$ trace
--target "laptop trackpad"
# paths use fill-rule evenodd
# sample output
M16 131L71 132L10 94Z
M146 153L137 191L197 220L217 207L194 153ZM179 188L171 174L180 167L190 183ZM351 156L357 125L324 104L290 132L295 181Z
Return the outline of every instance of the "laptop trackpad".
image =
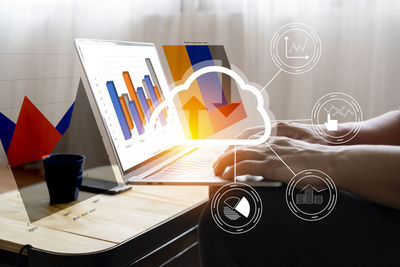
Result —
M245 175L239 175L241 176L236 176L236 181L239 182L247 183L252 182L260 182L264 180L264 177L262 176Z

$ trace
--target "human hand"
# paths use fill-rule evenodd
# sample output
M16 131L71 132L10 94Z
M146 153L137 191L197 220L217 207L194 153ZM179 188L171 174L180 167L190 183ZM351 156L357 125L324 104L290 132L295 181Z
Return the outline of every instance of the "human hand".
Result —
M287 123L288 122L279 122L273 126L277 129L276 131L276 135L279 136L285 136L290 138L304 141L309 143L313 143L325 145L329 145L330 144L323 139L327 138L323 138L315 132L311 124L303 124L291 122Z
M328 172L332 169L332 164L337 154L340 149L316 143L309 143L302 141L280 136L281 137L271 137L268 144L264 144L256 146L241 146L237 148L236 155L236 175L248 175L262 176L267 179L279 181L286 183L295 175L292 172L296 173L306 169L315 168ZM213 166L215 174L225 179L234 179L234 149L227 149L216 161ZM273 152L274 150L281 158L281 159ZM282 159L287 165L287 166L280 160ZM316 184L314 186L318 187L320 185Z

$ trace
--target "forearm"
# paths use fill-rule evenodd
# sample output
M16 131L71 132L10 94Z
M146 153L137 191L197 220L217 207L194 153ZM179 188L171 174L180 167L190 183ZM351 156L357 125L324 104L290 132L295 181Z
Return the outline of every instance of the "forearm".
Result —
M334 160L330 172L337 186L345 190L349 191L378 203L400 209L400 147L390 146L356 145L358 146L345 146L341 147Z
M355 137L346 144L350 145L359 144L371 144L394 145L400 145L400 110L394 110L386 113L380 116L362 122L360 131ZM354 123L344 123L339 125L339 131L345 133L350 131L354 125Z

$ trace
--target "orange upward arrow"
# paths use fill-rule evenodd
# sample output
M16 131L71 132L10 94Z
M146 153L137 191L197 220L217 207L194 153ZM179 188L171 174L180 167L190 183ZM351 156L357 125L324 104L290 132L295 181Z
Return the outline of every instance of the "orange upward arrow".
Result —
M188 100L183 106L183 110L188 110L189 112L189 126L191 133L193 139L197 139L199 138L198 119L198 112L201 110L207 110L207 108L194 96Z

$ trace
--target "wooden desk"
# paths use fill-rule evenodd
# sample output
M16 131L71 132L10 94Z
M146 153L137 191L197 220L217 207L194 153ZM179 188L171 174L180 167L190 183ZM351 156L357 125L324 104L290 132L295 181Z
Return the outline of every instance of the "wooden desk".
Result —
M29 254L29 263L37 264L47 256L46 262L41 262L41 266L64 265L76 264L80 265L103 264L116 266L148 261L147 255L157 252L161 248L187 234L189 230L195 230L197 218L204 204L208 198L208 186L135 186L129 191L114 196L106 195L95 195L72 206L67 207L60 205L50 206L47 201L42 201L41 212L49 212L53 214L30 224L20 194L16 190L0 194L0 249L5 253L16 253L24 244L30 244L34 247ZM63 262L56 260L64 256ZM81 192L82 196L89 193Z

